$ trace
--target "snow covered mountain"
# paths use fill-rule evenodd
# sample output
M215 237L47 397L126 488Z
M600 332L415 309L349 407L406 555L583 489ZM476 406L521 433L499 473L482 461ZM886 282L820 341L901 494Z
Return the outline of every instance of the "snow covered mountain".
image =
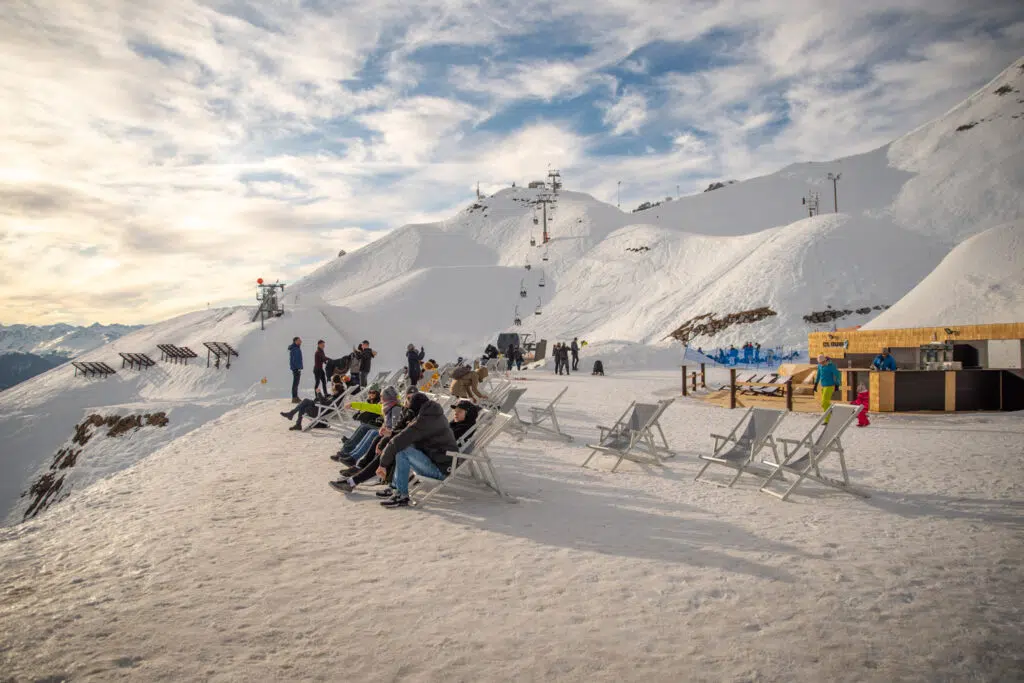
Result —
M75 357L85 352L104 345L142 327L116 324L112 325L102 325L96 323L88 327L63 324L41 326L23 325L17 324L8 326L0 325L0 354L14 352L41 355L58 355L66 357Z
M893 306L866 325L863 329L887 329L913 327L1024 322L1024 220L1016 222L989 229L966 240L955 248L930 275Z
M119 369L110 379L74 379L69 368L54 369L0 394L0 513L17 522L29 505L20 494L43 477L62 482L56 498L126 466L174 438L255 399L287 396L290 379L285 349L293 336L303 336L308 364L317 338L328 339L328 356L340 355L365 338L379 353L374 369L398 367L407 343L424 344L429 357L440 359L477 354L499 331L511 329L517 306L523 329L553 340L584 337L610 370L635 361L678 360L681 350L667 336L693 318L768 311L690 342L710 348L752 339L768 345L805 345L807 332L824 326L862 324L909 293L963 240L994 227L1024 220L1024 96L1024 58L960 106L884 148L828 163L799 163L772 174L628 214L584 194L562 190L549 206L551 242L542 245L538 202L547 192L510 187L439 223L401 227L362 249L330 261L301 281L287 284L285 316L268 322L264 332L244 308L199 311L138 330L82 354L81 360L104 360ZM203 341L226 341L240 352L229 368L207 368L203 357L186 366L162 363L145 371L120 370L118 351L158 354L156 344L171 343L203 352ZM73 439L86 416L157 414L168 418L160 428L142 428L130 439L106 438L83 451ZM1006 240L985 238L968 248L980 264L988 250L1006 250ZM823 214L808 218L799 200L811 190L820 192ZM827 173L840 171L839 213L828 213L832 189ZM978 287L976 307L983 308L994 290ZM66 468L68 448L80 451L81 464ZM308 371L302 386L307 394L313 382Z

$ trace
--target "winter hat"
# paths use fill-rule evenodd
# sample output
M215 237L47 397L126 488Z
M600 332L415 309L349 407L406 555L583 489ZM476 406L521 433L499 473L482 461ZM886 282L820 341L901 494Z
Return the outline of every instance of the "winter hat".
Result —
M380 385L376 383L372 383L368 388L368 392L374 392L380 394L381 388L380 390Z
M418 414L424 406L430 402L430 400L425 394L417 393L411 397L409 404L409 409L414 413Z
M406 396L411 396L415 394L419 393L419 391L417 387L413 385L413 386L408 387L406 391Z
M393 402L397 401L398 395L396 388L393 386L388 386L383 390L382 397L383 401Z
M471 401L465 400L461 400L451 406L454 409L472 410L476 407Z

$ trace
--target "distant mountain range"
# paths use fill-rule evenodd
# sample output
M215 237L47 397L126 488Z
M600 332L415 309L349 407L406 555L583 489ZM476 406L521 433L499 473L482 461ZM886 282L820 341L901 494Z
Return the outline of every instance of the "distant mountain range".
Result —
M87 327L62 324L43 326L20 325L0 326L0 391L20 383L82 354L102 346L142 327L123 325L101 325L97 323Z
M101 325L97 323L86 327L59 323L54 325L38 326L16 324L8 326L0 325L0 354L16 352L38 355L56 355L71 358L106 344L143 327L116 324L110 325Z

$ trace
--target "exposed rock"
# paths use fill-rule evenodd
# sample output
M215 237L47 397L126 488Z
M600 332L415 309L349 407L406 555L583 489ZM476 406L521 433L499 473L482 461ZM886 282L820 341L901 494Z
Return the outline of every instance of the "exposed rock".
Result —
M731 327L736 325L753 323L778 314L767 306L755 309L727 314L720 318L713 313L708 313L697 316L685 322L668 336L685 344L689 343L690 339L700 336L706 336L710 337Z

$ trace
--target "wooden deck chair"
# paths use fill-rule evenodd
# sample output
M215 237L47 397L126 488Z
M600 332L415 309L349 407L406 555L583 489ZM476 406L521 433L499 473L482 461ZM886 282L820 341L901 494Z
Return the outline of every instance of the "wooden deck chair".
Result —
M349 387L336 399L329 404L317 404L317 414L309 419L307 423L303 425L302 431L308 431L313 428L316 424L322 423L330 427L343 427L346 423L345 414L342 412L344 403L354 400L354 396L358 393L359 387Z
M758 458L764 450L770 449L776 465L781 465L774 433L785 417L785 411L760 408L750 408L743 415L737 424L727 436L711 433L715 443L712 455L699 454L698 458L706 462L693 480L731 488L745 471L761 474L763 476L767 474L758 464ZM700 477L713 463L736 470L735 475L726 483Z
M573 437L561 431L555 411L556 406L570 387L566 385L561 392L544 407L529 407L530 417L530 422L526 425L528 429L534 429L553 434L565 439L569 442L573 441ZM550 422L550 426L546 423Z
M741 374L737 373L736 380L737 385L747 382L751 381L758 375L755 373L749 373ZM727 383L718 388L719 390L726 389L730 389L730 384Z
M659 423L660 416L675 399L666 399L654 404L632 403L620 419L610 428L598 425L599 433L599 443L586 445L592 452L582 465L584 468L597 453L605 453L619 458L611 471L614 472L624 459L643 464L662 464L664 460L675 455L669 447ZM655 429L661 439L662 445L658 445L655 438Z
M467 474L473 479L483 484L508 501L515 502L502 488L495 467L486 449L506 427L512 416L508 414L483 411L473 429L460 440L458 453L453 453L453 462L449 474L442 480L434 480L416 474L410 486L410 503L415 506L422 506L432 497L453 483L458 476ZM431 487L422 486L426 482L437 482L437 486Z
M841 436L857 417L862 407L834 403L803 438L799 440L779 438L778 442L783 444L784 452L783 464L775 466L759 490L785 500L806 478L824 485L853 495L867 498L869 495L850 486L844 451L841 442ZM821 463L832 453L838 454L842 478L836 479L823 475L820 470ZM770 488L771 484L782 477L783 471L795 475L797 479L781 493ZM813 436L816 430L823 426L822 430L818 437Z

